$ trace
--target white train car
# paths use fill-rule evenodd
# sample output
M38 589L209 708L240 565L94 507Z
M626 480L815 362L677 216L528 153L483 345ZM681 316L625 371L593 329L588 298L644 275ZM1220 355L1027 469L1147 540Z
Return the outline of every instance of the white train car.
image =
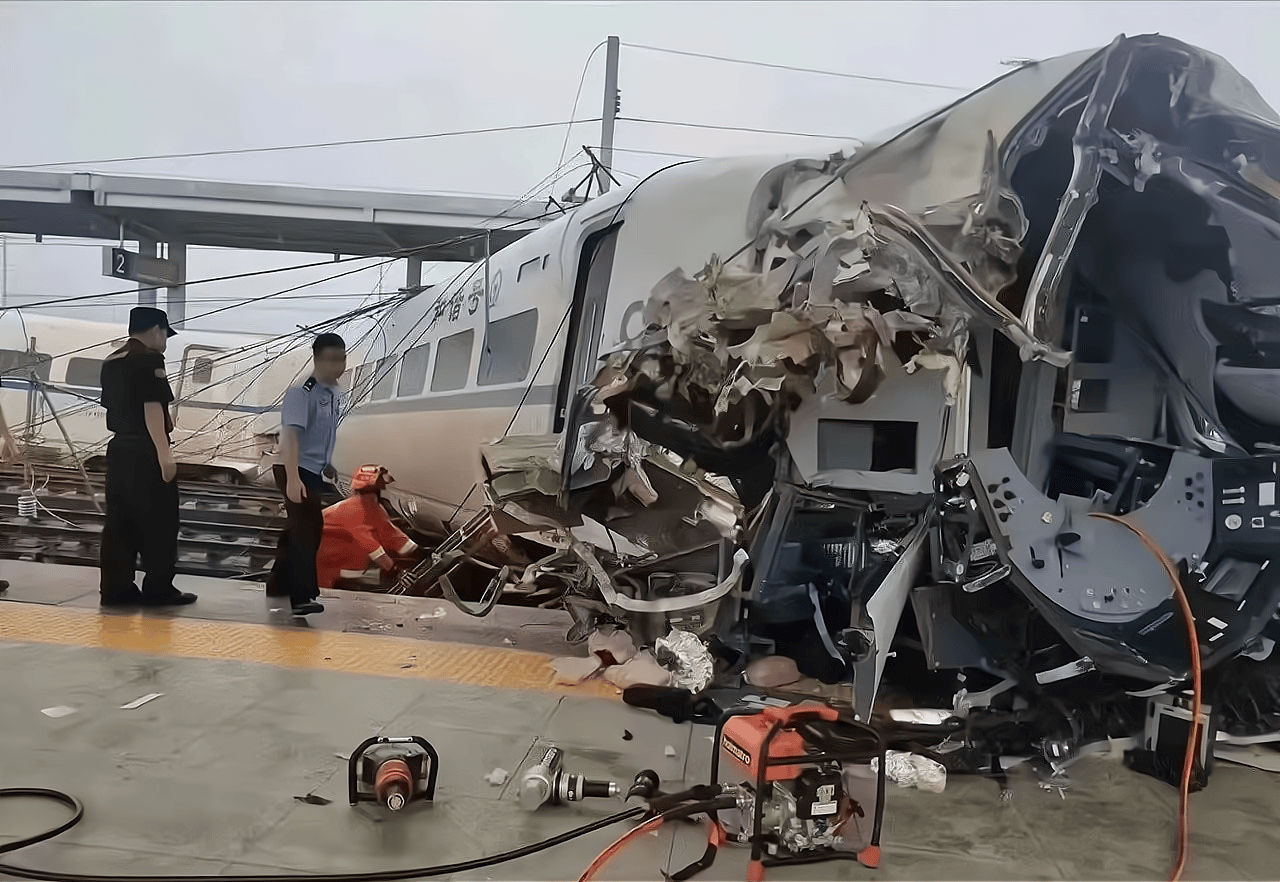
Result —
M184 330L170 341L165 360L176 400L173 405L175 456L187 474L235 476L255 480L278 439L278 403L285 389L306 370L311 352L297 341L257 334ZM11 308L0 313L0 403L14 435L34 459L82 461L91 467L102 459L109 436L99 398L101 362L127 339L124 328L117 325L52 316Z
M906 128L831 156L732 158L677 164L580 206L467 271L451 284L409 300L388 316L385 351L356 368L355 406L340 426L335 464L343 473L373 461L396 475L390 498L404 512L460 522L482 505L480 445L509 433L507 489L495 494L534 503L468 588L485 592L495 564L523 570L511 593L568 609L577 640L602 621L624 621L639 645L675 629L711 634L745 655L786 655L802 675L849 686L855 713L869 719L890 653L922 652L928 670L980 670L1034 706L1044 685L1089 671L1168 689L1191 678L1181 628L1214 608L1217 636L1200 638L1200 670L1243 656L1262 661L1275 643L1280 572L1269 567L1280 531L1276 498L1280 332L1275 313L1280 118L1223 59L1166 37L1147 35L1024 66ZM578 396L609 352L632 352L619 384ZM582 525L549 514L552 499L574 506ZM607 466L594 476L578 464L582 453ZM1067 710L1070 727L1095 711ZM1254 707L1248 726L1270 727ZM547 459L558 442L571 456ZM653 447L633 455L632 437ZM602 431L579 438L579 423Z

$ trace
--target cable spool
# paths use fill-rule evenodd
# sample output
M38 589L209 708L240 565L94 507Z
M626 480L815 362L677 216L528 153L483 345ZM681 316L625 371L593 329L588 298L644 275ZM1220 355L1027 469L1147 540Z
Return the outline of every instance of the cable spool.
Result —
M39 503L37 499L34 495L23 495L18 498L17 505L18 515L29 520L33 520L38 517L39 507Z

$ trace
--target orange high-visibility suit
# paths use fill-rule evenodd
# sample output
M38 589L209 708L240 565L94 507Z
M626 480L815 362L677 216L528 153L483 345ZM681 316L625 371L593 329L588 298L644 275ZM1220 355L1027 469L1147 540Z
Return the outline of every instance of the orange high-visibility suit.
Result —
M392 523L376 492L357 492L348 498L325 509L323 536L317 558L318 585L323 589L331 589L339 578L360 578L372 561L385 571L395 567L397 557L406 557L419 547Z

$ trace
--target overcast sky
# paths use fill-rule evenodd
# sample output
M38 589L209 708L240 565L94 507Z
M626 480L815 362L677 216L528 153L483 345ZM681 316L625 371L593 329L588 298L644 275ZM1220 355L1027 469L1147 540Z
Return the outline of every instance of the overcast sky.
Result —
M569 120L584 64L595 46L611 34L621 37L622 120L617 126L615 166L624 182L673 160L643 151L698 155L805 150L822 155L841 141L657 125L643 120L768 129L856 138L910 119L1000 75L1008 58L1043 58L1105 45L1118 34L1163 33L1220 54L1251 80L1271 106L1280 107L1280 4L1273 2L777 2L275 2L0 2L1 166L74 161L73 170L411 191L450 191L518 197L559 168L566 128L251 155L104 163L100 159L409 135ZM9 237L6 283L10 304L119 289L101 274L100 250L91 243L36 244L28 237ZM311 289L314 299L247 308L199 324L270 331L352 308L380 284L377 271ZM189 288L190 314L326 276L312 270ZM191 249L188 278L314 261L315 255L284 255ZM639 44L780 64L937 84L951 88L890 84L677 56L626 45ZM587 68L576 117L600 116L605 52L600 49ZM598 122L573 127L566 156L599 142ZM116 319L124 311L75 308L85 318ZM381 282L389 292L405 283L398 265ZM585 173L573 167L553 191L557 196ZM428 279L447 278L448 267L437 267Z

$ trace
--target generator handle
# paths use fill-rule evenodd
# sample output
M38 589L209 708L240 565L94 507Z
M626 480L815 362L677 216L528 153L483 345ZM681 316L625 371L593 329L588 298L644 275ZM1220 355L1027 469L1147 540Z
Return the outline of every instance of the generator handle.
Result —
M718 720L714 737L709 779L710 784L717 784L719 775L720 748L724 727L733 717L761 714L768 720L784 722L814 718L835 722L839 719L839 711L832 706L812 703L781 708L773 707L760 708L751 706L742 706L727 709Z
M793 722L809 719L818 719L833 722L839 721L839 712L836 708L826 705L807 704L784 707L767 707L762 711L762 715L765 719L777 722L790 729Z
M748 706L740 706L735 708L730 708L724 711L717 723L713 744L708 784L715 785L719 783L719 765L723 730L728 721L735 717L740 716L754 715L760 712L759 708Z
M425 798L429 801L433 801L438 775L439 759L437 751L428 741L419 736L394 737L382 736L373 736L361 743L352 753L348 761L348 779L349 801L353 807L361 800L358 791L358 764L370 747L381 744L393 744L412 743L422 748L430 760L425 793Z

